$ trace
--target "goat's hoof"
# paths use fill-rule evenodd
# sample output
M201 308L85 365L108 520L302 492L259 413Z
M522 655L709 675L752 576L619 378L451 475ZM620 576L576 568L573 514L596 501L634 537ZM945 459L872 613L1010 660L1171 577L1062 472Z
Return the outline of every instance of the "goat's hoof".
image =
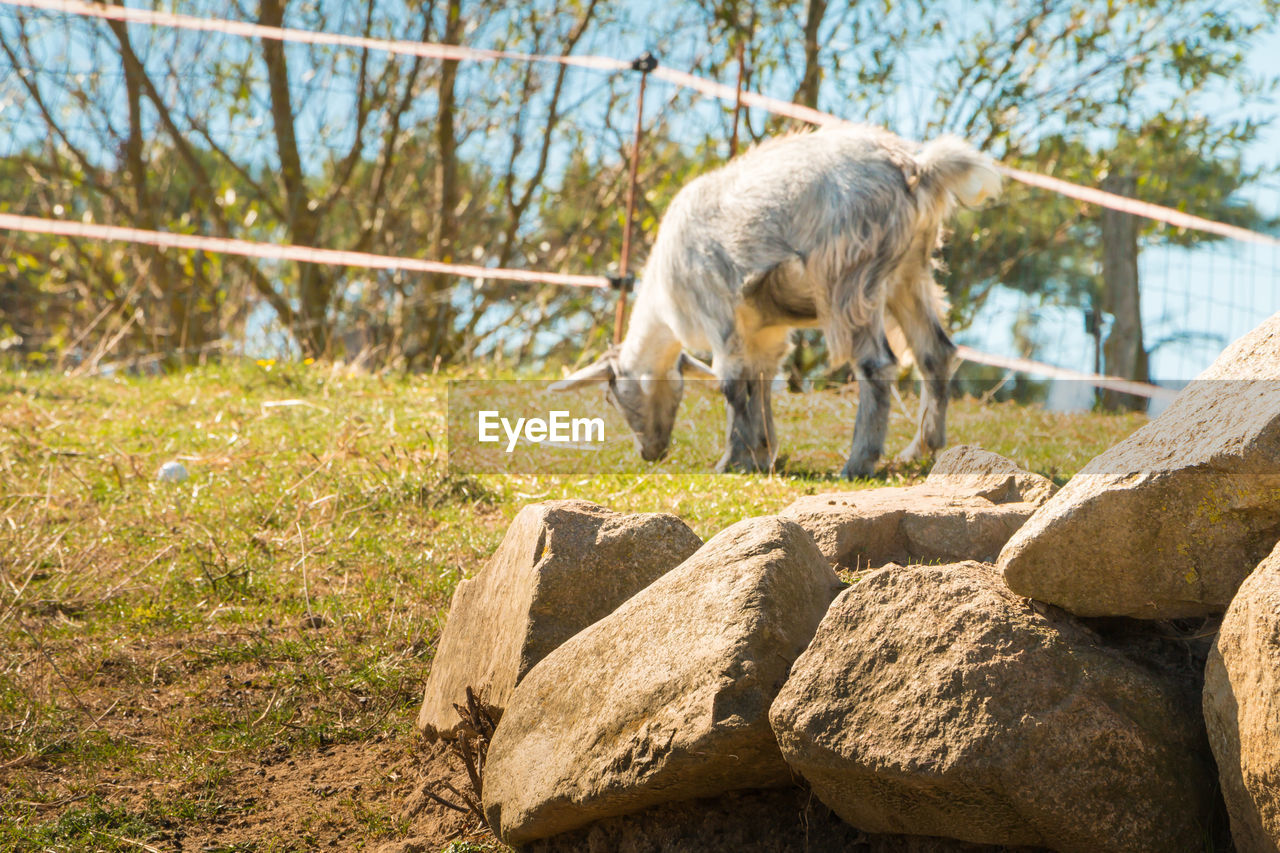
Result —
M862 460L857 460L849 459L841 470L841 476L848 480L863 479L872 477L875 473L876 469L876 459Z
M769 470L754 462L727 462L722 460L715 466L715 471L720 474L729 473L750 474Z
M913 441L910 445L894 457L894 462L898 464L910 464L926 458L932 455L932 450L920 443Z
M726 453L719 461L715 467L716 473L755 473L769 470L769 465L762 462L750 454L738 454Z

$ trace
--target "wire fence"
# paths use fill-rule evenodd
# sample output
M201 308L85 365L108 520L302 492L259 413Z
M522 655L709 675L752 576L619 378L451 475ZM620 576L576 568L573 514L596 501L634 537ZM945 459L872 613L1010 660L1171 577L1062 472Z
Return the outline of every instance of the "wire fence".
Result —
M389 64L370 71L368 51L417 60L544 65L561 69L553 91L569 100L551 102L556 133L613 166L610 184L597 191L580 222L552 224L572 240L523 239L527 221L555 217L547 205L528 216L533 195L520 196L551 169L565 191L578 165L571 158L548 164L552 130L546 130L540 154L526 149L519 131L505 150L489 132L512 111L495 120L479 110L464 115L460 146L474 150L476 163L507 161L505 176L486 187L516 213L514 223L490 223L508 231L500 252L478 234L468 264L410 257L405 254L281 244L278 231L254 232L253 223L268 212L270 171L286 166L249 157L238 166L247 197L224 191L218 215L180 223L191 231L222 231L215 238L157 228L121 228L95 221L106 213L85 206L73 211L37 179L20 211L0 216L0 229L80 239L118 241L197 253L184 273L209 278L219 273L204 253L355 268L341 292L379 328L358 346L389 345L398 325L426 305L455 323L469 311L475 337L487 332L502 350L512 339L500 330L518 318L525 338L516 355L546 349L547 338L588 342L601 332L605 305L593 298L568 305L535 300L534 307L505 305L499 282L560 284L627 292L633 205L641 229L650 234L658 214L655 188L680 182L699 166L677 143L723 139L726 110L706 111L691 93L733 104L734 128L742 114L749 129L752 108L813 125L840 124L843 118L661 65L641 67L606 56L541 54L335 33L64 0L0 0L0 4L27 11L15 19L23 54L11 49L12 70L3 80L0 126L7 130L8 150L0 153L16 172L32 171L24 159L33 146L50 147L63 174L43 178L73 186L96 167L128 170L130 140L156 135L175 118L130 102L130 130L119 127L122 102L139 96L129 88L155 60L145 56L116 71L63 29L67 15L183 32L194 38L256 39L327 48L355 48L363 57L287 83L300 102L300 168L333 169L365 158L372 150L361 129L341 129L363 110L364 83L376 72L389 81L406 72ZM1227 342L1280 308L1280 240L1272 235L1006 165L1005 175L1029 187L1162 223L1162 227L1206 232L1232 242L1181 248L1157 245L1141 254L1143 318L1156 377L1186 380ZM1055 303L1038 282L995 279L971 320L964 358L997 368L1100 382L1097 329L1087 331L1077 309ZM248 108L272 82L257 64L244 63L238 75L211 61L208 72L196 62L155 74L171 91L154 96L157 103L196 86L235 85L237 98L213 97L205 106L227 105L227 115L200 114L198 103L176 106L188 135L214 151L236 147L250 151L279 130L268 126L269 104ZM238 312L243 348L265 335L267 309L292 314L300 310L265 287L250 270L238 298L261 307ZM628 101L636 71L667 85L647 112ZM428 124L421 89L404 88L406 104L395 121ZM462 277L465 281L448 290L418 287L403 274ZM534 97L547 98L547 82L514 71L510 79ZM228 55L227 45L201 43L196 56ZM421 235L431 230L408 215L404 231ZM145 257L132 271L153 272L162 261ZM151 55L175 47L152 33ZM32 77L55 81L47 102ZM375 222L356 243L382 239ZM1130 392L1160 397L1162 390L1124 386ZM212 350L207 341L184 342L187 349ZM613 265L598 263L624 246ZM342 200L311 199L308 204L335 205ZM119 142L116 151L100 146L103 138ZM576 264L599 273L564 272ZM529 122L528 112L515 109L517 122ZM508 105L523 93L503 92ZM39 138L56 125L55 139Z

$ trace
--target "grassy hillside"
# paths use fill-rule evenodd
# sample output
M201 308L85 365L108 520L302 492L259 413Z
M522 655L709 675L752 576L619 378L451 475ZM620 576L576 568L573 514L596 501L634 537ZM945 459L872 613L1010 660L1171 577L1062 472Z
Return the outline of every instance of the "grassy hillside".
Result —
M416 706L453 588L481 567L519 507L536 500L578 496L621 510L675 512L704 537L745 516L776 512L801 493L917 481L926 471L919 465L853 486L829 478L842 462L852 425L853 397L831 392L777 400L787 474L719 477L709 471L718 453L722 408L710 391L694 391L684 407L671 460L639 474L584 473L573 477L469 475L449 470L445 442L446 378L354 375L328 366L247 363L150 378L77 378L0 373L0 849L219 850L353 849L409 831L401 809L427 748L411 735ZM1140 416L1065 415L968 399L953 405L950 441L980 444L1061 481L1143 421ZM894 408L890 453L906 444L911 398ZM191 474L182 484L157 481L157 469L179 459Z

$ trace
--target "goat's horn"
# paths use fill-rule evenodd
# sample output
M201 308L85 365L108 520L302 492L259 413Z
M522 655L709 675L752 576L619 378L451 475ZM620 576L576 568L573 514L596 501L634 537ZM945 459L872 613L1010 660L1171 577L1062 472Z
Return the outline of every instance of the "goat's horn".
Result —
M579 370L550 386L552 391L566 391L590 383L606 382L615 377L615 372L612 358L607 356L600 360Z
M718 378L712 367L698 359L686 353L682 353L680 357L679 365L682 375L688 377L713 379Z

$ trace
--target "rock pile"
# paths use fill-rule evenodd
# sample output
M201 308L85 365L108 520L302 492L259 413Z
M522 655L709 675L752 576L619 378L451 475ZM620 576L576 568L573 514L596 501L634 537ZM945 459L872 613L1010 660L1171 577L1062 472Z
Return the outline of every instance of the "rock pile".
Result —
M470 685L504 712L489 749L482 796L489 825L509 844L545 851L649 850L1068 851L1193 851L1280 851L1280 350L1280 314L1234 345L1160 417L1092 462L1063 489L975 447L945 452L923 486L810 496L772 517L743 520L703 544L678 519L659 515L627 516L578 501L526 507L486 569L459 587L426 691L420 726L448 737L452 707Z

